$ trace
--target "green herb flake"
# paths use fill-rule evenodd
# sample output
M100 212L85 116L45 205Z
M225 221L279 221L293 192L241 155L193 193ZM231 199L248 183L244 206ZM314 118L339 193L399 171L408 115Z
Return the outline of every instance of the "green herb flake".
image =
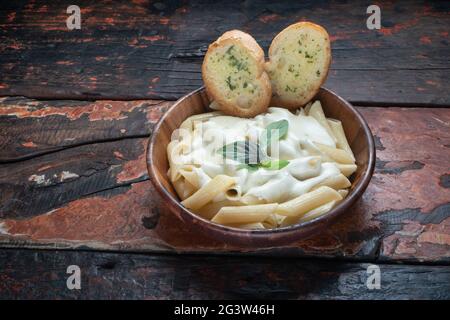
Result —
M257 171L259 169L259 165L244 164L240 164L239 166L238 164L237 170L244 169L249 169L247 170L254 172L252 171Z
M234 45L232 45L227 49L226 54L230 54L233 49L234 49Z
M233 67L234 67L239 71L243 70L249 73L250 73L247 65L245 62L241 61L234 56L235 55L230 55L228 58L230 66Z
M262 163L261 162L261 167L262 167L268 170L279 170L285 167L289 164L289 161L287 160L269 160Z
M285 90L285 92L296 92L297 88L292 88L288 85L286 85Z
M236 89L236 85L233 85L231 82L231 76L228 76L226 80L226 82L230 90L232 90Z

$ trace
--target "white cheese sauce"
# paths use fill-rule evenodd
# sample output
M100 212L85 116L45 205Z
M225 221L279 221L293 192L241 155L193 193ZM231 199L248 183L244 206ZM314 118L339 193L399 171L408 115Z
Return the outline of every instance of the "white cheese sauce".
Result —
M302 114L296 115L286 109L271 107L268 112L249 119L227 116L214 116L202 122L194 123L194 133L191 141L190 150L179 158L182 164L195 164L200 186L204 185L217 175L225 174L236 178L236 188L242 197L250 196L267 203L286 201L308 192L315 186L330 177L341 174L335 163L321 161L320 151L313 146L314 142L332 147L336 147L334 140L316 119ZM289 124L286 137L280 140L277 158L290 161L288 165L278 170L269 170L262 168L251 170L244 168L236 161L228 159L224 160L216 151L224 145L235 141L250 140L255 141L264 131L269 124L283 119L287 120ZM224 196L216 197L215 201L223 200ZM309 151L301 147L306 145L310 146ZM315 149L312 155L311 149Z

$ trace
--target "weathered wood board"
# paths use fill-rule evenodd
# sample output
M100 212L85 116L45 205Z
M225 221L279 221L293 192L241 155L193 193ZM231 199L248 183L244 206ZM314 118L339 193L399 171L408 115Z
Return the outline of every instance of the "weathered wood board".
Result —
M335 261L300 259L279 259L257 258L249 259L233 257L215 257L150 255L65 251L61 252L33 250L0 250L0 298L5 299L340 299L391 299L395 300L412 299L450 299L450 268L445 266L396 265L380 264L381 281L379 290L369 290L366 284L368 276L367 269L370 264L364 263L348 263ZM68 275L67 270L68 265L78 265L81 271L81 290L68 290L66 284Z
M289 24L302 20L309 20L327 27L332 40L333 60L327 86L354 103L376 105L384 104L435 105L450 106L450 48L449 43L450 5L449 1L385 1L377 3L381 10L381 30L369 30L366 25L368 1L273 1L265 0L235 1L171 1L167 2L135 1L116 1L109 6L95 0L81 3L81 29L69 31L66 26L67 7L73 3L67 0L55 2L43 1L18 0L0 2L0 95L24 96L47 99L175 99L202 85L200 67L208 45L227 29L240 29L253 35L266 51L274 36Z
M450 262L450 110L444 109L359 107L375 136L378 157L374 176L363 198L340 220L325 233L283 247L253 250L230 246L191 232L168 212L155 210L157 197L148 178L145 160L145 150L147 138L154 124L169 104L150 101L109 102L114 108L105 108L104 101L90 102L46 103L25 99L2 101L0 121L2 156L4 163L0 165L0 245L4 247L79 248L152 252L156 251L194 253L231 253L298 256L343 257L351 259L392 260L431 262ZM127 129L131 123L133 128L121 134L122 125ZM58 133L47 129L53 126L58 127ZM76 131L77 126L84 129Z

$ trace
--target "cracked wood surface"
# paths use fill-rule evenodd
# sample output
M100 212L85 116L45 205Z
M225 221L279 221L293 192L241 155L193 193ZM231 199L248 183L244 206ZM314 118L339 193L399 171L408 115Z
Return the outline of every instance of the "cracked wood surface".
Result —
M145 161L145 144L154 124L170 104L151 100L143 101L111 102L114 108L104 108L104 101L88 102L44 102L21 98L2 100L0 123L3 164L0 168L0 243L2 247L73 248L156 252L168 252L295 256L342 257L355 260L448 263L450 259L450 190L449 186L450 132L450 109L444 109L359 107L360 111L368 122L376 139L377 159L375 174L362 199L344 216L325 233L283 247L253 250L230 246L189 231L168 212L161 208L161 203L148 179ZM43 124L43 130L20 130L30 126L30 118ZM119 135L121 126L134 128ZM46 128L57 126L61 136ZM76 127L84 128L78 136Z
M326 86L353 102L377 106L383 104L450 105L449 27L450 23L450 3L446 1L380 1L382 29L378 30L367 30L367 2L317 1L297 1L283 2L256 0L242 2L172 1L168 2L132 1L118 1L106 6L102 2L86 1L80 4L82 21L81 30L68 31L65 24L67 16L66 9L72 2L64 0L59 2L18 0L1 2L0 11L0 95L24 96L48 99L175 99L201 86L200 66L208 45L227 29L241 29L252 34L266 51L273 37L289 24L302 20L310 20L327 27L332 40L333 58L331 69Z
M103 142L133 137L148 137L154 125L168 106L168 102L147 100L129 101L62 101L55 100L45 101L29 99L21 97L5 97L0 99L0 116L2 120L0 124L0 145L2 149L0 156L0 162L17 161L79 145L95 142ZM80 131L80 128L90 127L85 131Z
M381 288L377 290L369 290L366 285L368 264L321 260L270 258L212 257L186 256L182 258L174 256L62 251L57 253L38 250L0 250L0 296L5 299L397 299L450 299L450 268L446 266L391 265L387 264L379 264L381 275ZM66 272L68 265L78 265L81 270L81 290L67 290L66 283L68 275ZM34 272L29 272L32 265Z

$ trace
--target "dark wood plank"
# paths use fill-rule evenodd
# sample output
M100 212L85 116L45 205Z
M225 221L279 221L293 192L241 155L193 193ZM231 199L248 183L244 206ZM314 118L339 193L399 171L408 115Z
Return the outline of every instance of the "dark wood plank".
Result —
M48 1L36 3L26 0L2 2L0 6L0 95L21 95L38 98L91 99L175 99L201 85L200 65L208 45L227 29L241 29L252 34L266 50L275 34L293 22L307 19L323 25L329 30L333 44L333 62L326 86L353 102L368 104L382 104L397 103L428 105L450 105L449 61L450 51L448 34L450 22L450 5L448 1L401 1L380 3L382 20L382 30L370 30L366 28L368 2L316 1L275 2L266 0L254 0L242 2L176 1L165 2L135 1L118 1L111 5L104 5L100 2L86 1L81 4L82 23L81 30L68 31L65 24L67 16L66 9L72 2L66 0L55 3Z
M5 299L240 299L244 298L265 299L450 299L450 268L446 266L391 265L387 264L379 265L381 273L381 288L370 290L366 286L368 264L318 260L290 259L268 259L221 257L177 256L100 253L88 252L17 250L0 250L0 298ZM69 265L78 265L81 270L81 290L68 290L66 286L67 275L66 270Z
M24 218L38 215L62 206L71 201L106 190L128 185L132 183L148 179L145 161L146 138L134 138L102 143L88 144L71 148L67 148L59 152L48 154L25 161L0 165L0 187L2 191L0 195L1 208L0 218Z
M358 108L367 120L375 136L377 147L377 162L375 174L363 198L340 220L325 233L278 248L253 250L231 246L191 232L167 211L156 209L159 200L147 177L145 162L145 138L133 138L101 143L85 140L86 145L70 147L60 151L0 166L0 245L7 247L71 248L108 249L113 250L221 253L234 253L258 255L341 257L352 259L448 263L450 258L450 190L448 181L450 152L450 109L409 108Z
M18 97L0 98L0 143L1 149L0 162L15 161L28 158L73 146L94 142L117 140L132 137L142 137L149 136L154 125L168 106L167 102L150 100L128 101L61 101L57 100L43 101Z

